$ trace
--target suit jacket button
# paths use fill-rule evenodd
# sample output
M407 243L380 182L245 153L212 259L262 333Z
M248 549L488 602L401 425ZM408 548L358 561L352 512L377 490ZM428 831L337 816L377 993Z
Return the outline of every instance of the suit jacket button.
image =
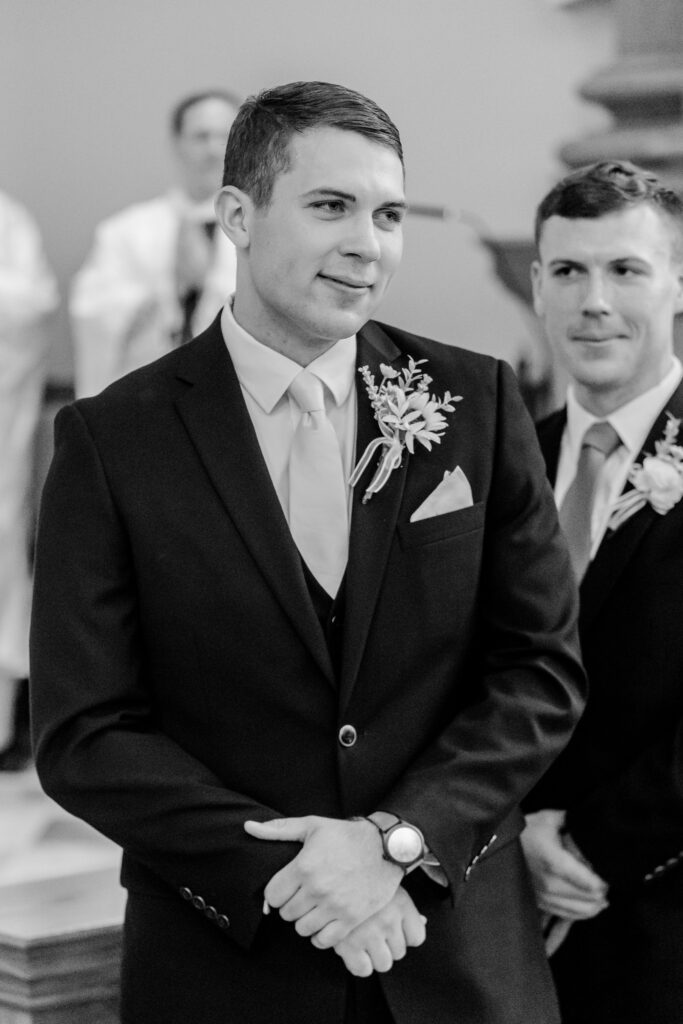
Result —
M200 896L194 896L192 899L192 905L197 909L203 911L206 906L205 900Z
M205 916L210 920L215 921L218 916L216 909L212 906L207 906L204 912Z
M216 918L216 923L221 929L225 929L229 928L230 924L229 918L225 915L221 914Z
M357 740L357 732L354 726L349 724L345 724L339 729L338 738L341 745L348 748L354 746Z
M183 887L179 889L179 893L182 898L187 901L192 900L193 894L191 890L187 887Z

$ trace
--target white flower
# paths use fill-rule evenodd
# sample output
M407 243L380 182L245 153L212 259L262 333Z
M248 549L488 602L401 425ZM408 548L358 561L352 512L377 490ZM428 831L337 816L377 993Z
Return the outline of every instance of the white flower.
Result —
M663 439L655 442L656 455L645 455L642 464L635 463L629 472L629 479L635 488L621 495L614 504L608 523L610 529L615 530L648 503L658 514L663 515L670 511L683 497L683 446L675 444L680 427L681 421L669 413Z
M360 369L382 436L371 442L356 466L350 479L351 486L355 486L368 465L372 454L379 449L383 449L378 467L363 497L364 504L385 485L392 471L400 466L404 449L414 455L416 441L429 451L434 443L439 443L447 424L444 413L454 411L453 402L461 401L461 396L452 396L447 391L441 400L427 393L433 379L418 368L425 360L415 360L410 357L407 368L397 371L385 364L379 364L383 382L378 386L366 365Z
M647 456L643 461L642 466L634 474L633 482L638 491L646 494L651 506L660 514L664 514L673 508L683 496L683 474L676 464L659 456Z

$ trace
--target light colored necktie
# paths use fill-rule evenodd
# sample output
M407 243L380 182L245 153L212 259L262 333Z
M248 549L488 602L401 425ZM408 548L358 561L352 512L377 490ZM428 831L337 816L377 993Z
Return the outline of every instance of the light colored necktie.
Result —
M560 523L567 539L572 563L577 579L581 580L588 566L591 548L591 523L594 498L600 472L606 460L621 443L618 433L608 421L599 421L590 426L584 436L576 473L559 510Z
M335 430L326 414L322 381L312 373L304 369L297 375L288 390L302 412L292 443L289 466L289 524L294 541L311 572L330 595L335 597L345 571L348 554L348 494L340 448Z

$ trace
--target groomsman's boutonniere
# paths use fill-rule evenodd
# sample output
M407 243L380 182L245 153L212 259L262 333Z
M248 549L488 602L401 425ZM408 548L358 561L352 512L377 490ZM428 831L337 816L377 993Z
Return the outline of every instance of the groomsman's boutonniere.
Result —
M629 473L629 479L634 487L619 497L613 507L607 527L613 531L617 529L633 515L649 503L656 512L663 515L672 509L683 497L683 446L675 444L682 421L667 413L668 418L663 439L655 442L656 455L646 455L641 464L635 463Z
M433 443L439 443L447 424L444 413L455 411L452 403L460 401L462 396L452 396L447 391L441 400L427 392L433 379L418 368L428 360L415 360L411 357L407 368L396 370L384 364L379 364L383 380L377 386L374 377L367 366L359 368L377 421L382 435L369 444L350 477L350 485L354 487L368 466L374 453L383 448L377 469L362 499L364 504L384 486L393 470L401 465L404 449L413 455L416 441L430 451Z

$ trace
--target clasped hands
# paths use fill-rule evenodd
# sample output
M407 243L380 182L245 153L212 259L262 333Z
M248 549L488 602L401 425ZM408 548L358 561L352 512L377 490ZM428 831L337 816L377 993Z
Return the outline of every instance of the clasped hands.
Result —
M303 844L297 856L271 878L263 893L268 906L277 909L283 920L293 923L298 934L309 939L319 949L333 948L351 973L360 977L387 971L406 954L407 948L421 945L425 939L426 918L420 914L408 893L401 885L403 870L383 858L377 830L370 822L341 820L317 816L307 816L262 822L247 821L244 826L246 832L255 838L272 841L295 841Z
M608 907L608 885L594 870L568 834L563 832L566 811L547 809L528 815L521 839L534 887L538 907L543 912L546 931L546 950L549 956L559 947L573 922L594 917Z

